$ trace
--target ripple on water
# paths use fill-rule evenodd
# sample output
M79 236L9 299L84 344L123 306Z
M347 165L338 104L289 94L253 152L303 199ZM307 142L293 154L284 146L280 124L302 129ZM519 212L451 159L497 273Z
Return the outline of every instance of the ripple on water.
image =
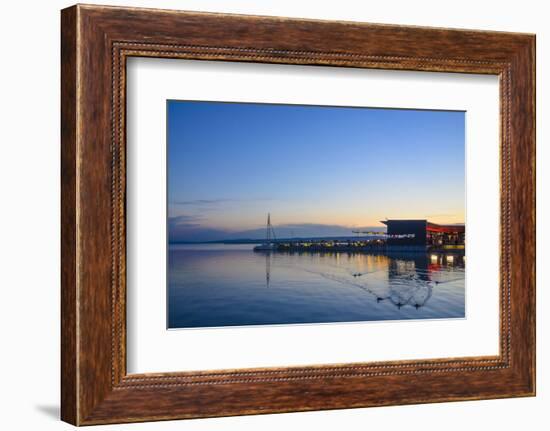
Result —
M456 257L450 265L435 265L427 254L385 255L334 253L261 254L252 252L252 246L217 245L171 246L169 251L168 292L169 327L173 328L273 324L319 323L438 318L465 318L465 270L463 259Z

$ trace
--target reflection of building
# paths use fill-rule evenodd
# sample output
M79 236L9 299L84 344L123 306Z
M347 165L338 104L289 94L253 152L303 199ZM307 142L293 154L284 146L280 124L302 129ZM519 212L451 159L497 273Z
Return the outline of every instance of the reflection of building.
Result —
M387 299L399 308L406 305L410 305L420 309L431 297L434 284L432 283L429 265L428 255L424 253L409 253L390 260L388 267L389 295L383 299Z
M382 221L387 227L387 248L390 252L392 250L407 251L423 251L431 249L452 250L463 250L465 242L465 224L457 224L444 225L432 223L426 220L388 220Z
M377 295L377 302L388 300L399 308L409 305L418 309L424 306L430 299L434 288L443 283L447 283L465 277L459 269L464 267L464 256L454 253L449 254L439 253L428 254L424 253L395 253L388 266L388 293ZM442 277L441 265L457 268L457 278ZM437 278L432 278L435 273Z

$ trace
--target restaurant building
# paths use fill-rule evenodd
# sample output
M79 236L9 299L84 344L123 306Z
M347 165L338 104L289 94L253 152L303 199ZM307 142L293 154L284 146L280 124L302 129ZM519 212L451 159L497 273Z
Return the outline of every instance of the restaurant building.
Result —
M433 223L427 220L386 220L381 222L387 226L387 250L404 251L415 251L444 250L449 251L454 250L459 252L464 250L465 242L465 224L439 224Z

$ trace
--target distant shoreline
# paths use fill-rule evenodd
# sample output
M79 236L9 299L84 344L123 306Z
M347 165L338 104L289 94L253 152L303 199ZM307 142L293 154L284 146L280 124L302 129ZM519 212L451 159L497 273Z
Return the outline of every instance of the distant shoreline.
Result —
M315 241L327 240L330 241L338 240L345 241L351 240L352 241L359 241L384 235L386 232L380 232L380 235L352 236L341 236L319 237L306 237L284 238L277 239L271 242L277 243L282 242L292 242ZM201 241L169 241L169 245L186 244L261 244L265 242L265 239L236 239L234 240L223 240Z

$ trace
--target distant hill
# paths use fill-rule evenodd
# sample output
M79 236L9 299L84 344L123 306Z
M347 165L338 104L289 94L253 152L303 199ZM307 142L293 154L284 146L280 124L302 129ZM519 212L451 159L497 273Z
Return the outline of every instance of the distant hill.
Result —
M344 241L355 241L368 239L378 237L375 235L365 235L361 236L334 236L312 237L302 237L282 238L278 238L273 242L305 241L337 240ZM260 244L265 241L262 239L242 238L237 239L225 239L206 241L170 241L170 244ZM381 232L382 235L385 232Z
M206 227L180 220L177 217L169 220L168 232L170 243L262 243L266 235L266 228L262 227L240 231L229 231L217 228ZM281 240L298 239L358 238L352 231L367 231L371 232L375 231L386 232L386 226L366 227L352 227L337 225L331 225L308 223L293 224L274 225L275 236Z

